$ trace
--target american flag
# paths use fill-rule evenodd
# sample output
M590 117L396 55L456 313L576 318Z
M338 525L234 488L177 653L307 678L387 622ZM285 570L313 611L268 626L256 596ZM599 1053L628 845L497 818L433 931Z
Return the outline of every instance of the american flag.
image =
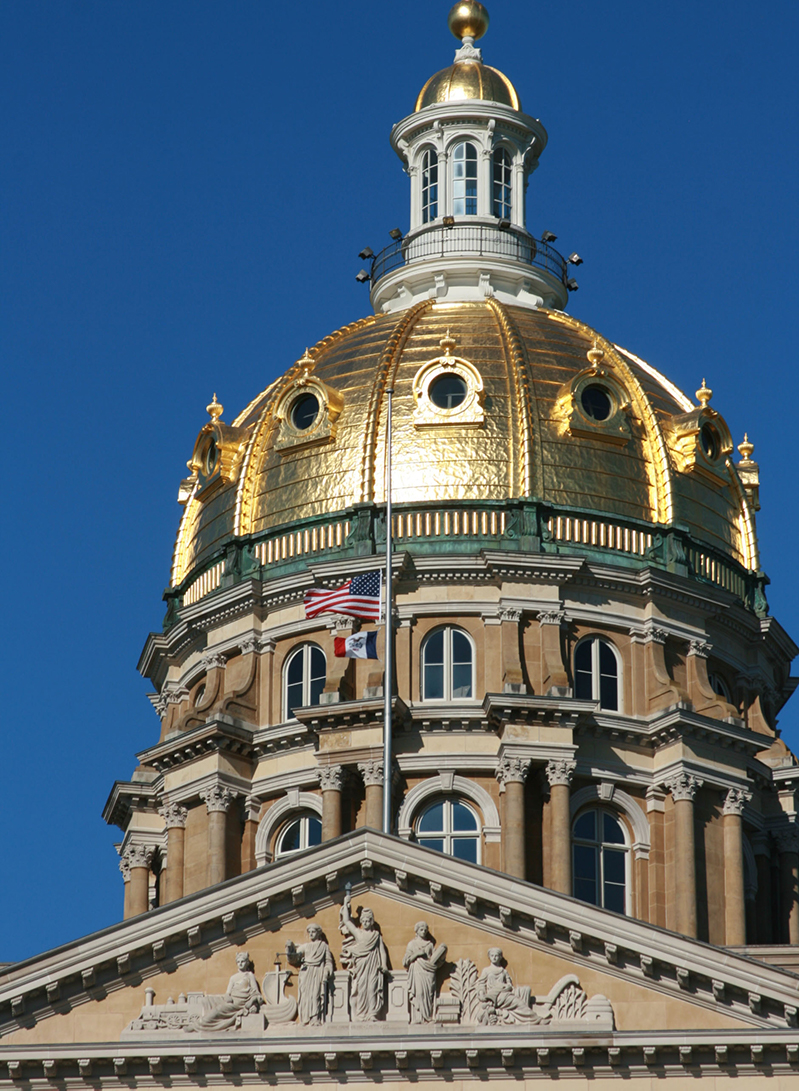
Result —
M381 571L376 571L354 577L341 586L333 590L311 589L305 592L304 599L306 618L312 618L322 613L332 612L360 618L376 620L380 618L381 596Z

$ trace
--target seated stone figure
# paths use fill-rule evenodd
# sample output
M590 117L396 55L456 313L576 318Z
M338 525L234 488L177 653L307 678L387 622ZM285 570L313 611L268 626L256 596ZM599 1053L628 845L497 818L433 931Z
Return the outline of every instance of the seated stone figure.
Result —
M477 996L479 1003L478 1022L484 1024L509 1023L519 1022L536 1023L540 1021L531 1006L531 988L526 986L514 987L510 976L503 964L503 954L501 948L492 948L488 950L489 964L481 973L477 983Z
M248 952L238 952L236 956L237 972L231 976L225 995L209 995L202 999L202 1014L187 1026L186 1030L196 1032L209 1031L213 1032L234 1029L240 1025L242 1016L258 1012L263 1002L260 988L254 975L251 961Z

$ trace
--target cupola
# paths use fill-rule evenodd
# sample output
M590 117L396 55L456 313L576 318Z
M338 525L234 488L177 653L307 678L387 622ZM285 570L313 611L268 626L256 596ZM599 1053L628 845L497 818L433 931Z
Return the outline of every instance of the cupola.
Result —
M394 125L390 140L410 179L410 229L374 258L371 272L371 301L377 313L399 312L427 298L450 302L479 301L492 297L504 303L563 310L574 281L570 281L567 261L550 245L555 236L536 238L527 230L526 185L548 140L542 122L524 113L514 86L504 74L482 63L482 51L473 44L486 32L489 20L484 6L472 0L454 5L449 16L449 27L460 42L452 65L433 75L421 89L413 113Z

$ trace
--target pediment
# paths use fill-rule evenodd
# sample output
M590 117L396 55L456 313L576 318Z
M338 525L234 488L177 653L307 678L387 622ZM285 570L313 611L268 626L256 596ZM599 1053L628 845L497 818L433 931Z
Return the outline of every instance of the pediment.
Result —
M106 1064L121 1057L185 1056L188 1049L225 1055L245 1049L252 1057L278 1056L301 1065L345 1053L397 1052L399 1037L410 1052L451 1051L497 1051L500 1036L506 1055L564 1048L618 1050L627 1042L682 1041L699 1036L708 1050L726 1035L730 1042L765 1041L794 1042L799 978L783 970L632 920L371 830L359 831L12 967L0 979L0 1062L9 1050L62 1049L65 1065L91 1059L77 1054L100 1050ZM355 927L363 926L363 910L371 910L380 933L386 971L380 1010L371 1013L356 996L355 965L342 957L345 939L340 929L342 905L349 889ZM286 944L308 944L307 926L318 925L332 955L329 1004L318 1025L309 1025L307 1002L302 1013L303 969L286 961ZM249 952L254 977L266 1003L212 1025L197 1018L227 991L241 950ZM427 923L432 946L422 954L433 966L434 994L422 1021L410 1001L413 973L403 964L419 921ZM503 960L487 975L493 948L501 948Z

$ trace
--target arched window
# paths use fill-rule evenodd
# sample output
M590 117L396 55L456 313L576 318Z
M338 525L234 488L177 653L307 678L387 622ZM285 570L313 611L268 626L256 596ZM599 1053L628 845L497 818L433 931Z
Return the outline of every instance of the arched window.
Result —
M284 706L286 719L292 716L295 708L318 704L326 682L326 659L321 649L313 644L304 644L291 653L286 663L284 674Z
M275 843L275 858L282 857L297 853L321 843L321 821L316 814L302 814L286 824L280 832Z
M455 147L452 158L453 164L453 215L477 215L477 152L475 146L469 142L462 142Z
M437 152L433 149L429 149L424 152L422 159L422 222L427 223L436 219L438 215L438 159Z
M599 701L601 709L611 711L621 711L619 678L620 674L617 652L610 642L600 637L591 637L577 644L574 655L575 696L579 699Z
M461 630L453 628L442 628L431 633L424 642L422 649L422 700L445 700L468 699L474 697L474 650L470 638Z
M472 808L455 797L443 797L433 802L422 812L415 824L416 838L419 844L469 862L478 863L480 855L479 848L479 820Z
M730 690L725 679L717 673L713 672L708 672L708 680L713 691L716 694L729 704L732 703Z
M511 156L505 148L497 148L493 154L493 215L500 219L510 219L512 206L511 197Z
M584 811L576 818L573 828L573 872L574 896L586 902L620 913L627 912L628 866L628 848L623 826L615 814L602 808L593 808Z

